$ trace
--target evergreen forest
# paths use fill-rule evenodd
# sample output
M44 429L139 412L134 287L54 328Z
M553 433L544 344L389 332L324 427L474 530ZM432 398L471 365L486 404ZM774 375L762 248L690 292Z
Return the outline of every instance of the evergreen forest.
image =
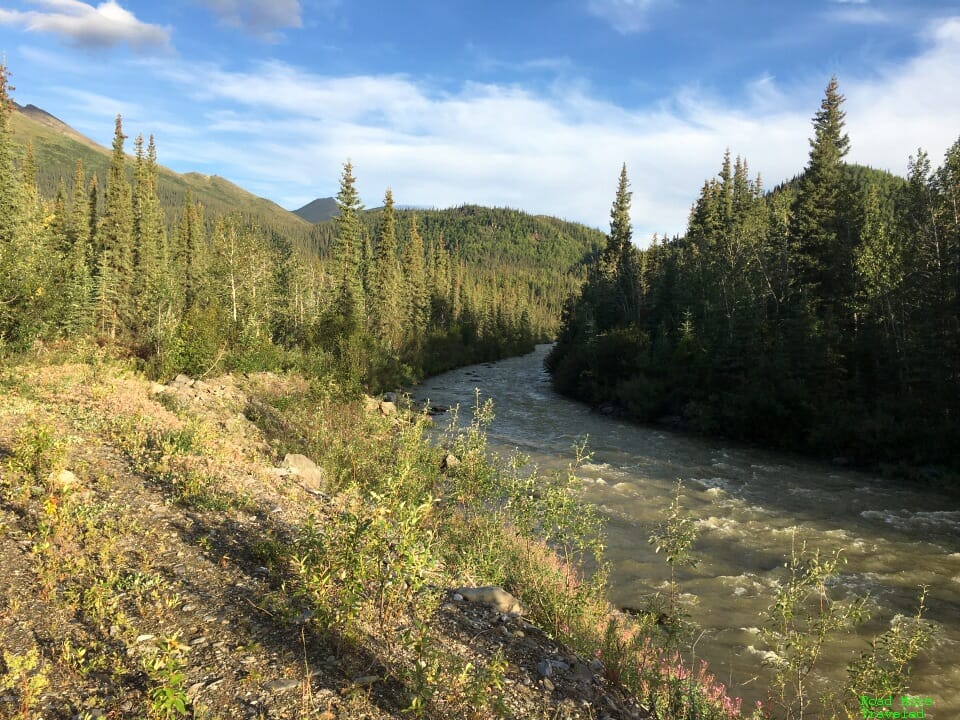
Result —
M525 352L556 334L562 303L585 279L585 260L602 245L603 233L582 226L511 210L468 207L419 213L396 209L389 188L377 210L364 210L350 162L344 165L337 197L338 218L316 226L219 178L195 174L179 175L159 166L154 138L135 137L131 156L121 118L117 116L112 151L106 152L42 110L12 102L7 69L1 67L0 84L0 352L22 351L62 339L90 339L132 356L154 377L291 367L309 371L335 368L349 379L370 388L387 388L453 367Z
M750 174L746 159L725 153L717 176L705 182L691 210L686 234L639 249L631 242L629 179L624 165L611 213L611 232L581 291L566 306L558 342L546 361L557 390L634 418L817 455L837 462L881 466L942 483L960 468L960 141L951 146L938 169L922 149L909 159L907 179L844 161L852 142L845 130L844 98L833 78L815 115L807 166L795 179L769 190Z

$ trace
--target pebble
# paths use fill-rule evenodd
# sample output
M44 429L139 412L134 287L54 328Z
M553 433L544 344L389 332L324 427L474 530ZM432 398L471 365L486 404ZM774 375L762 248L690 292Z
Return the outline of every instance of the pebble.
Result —
M553 691L555 688L554 684L548 677L544 677L541 682L544 688L549 691Z
M302 681L294 679L277 679L269 682L264 685L265 690L272 693L277 693L301 687Z
M452 596L452 600L455 602L462 602L464 601L464 597L460 594L455 592ZM29 541L28 544L30 544Z
M142 634L137 637L135 641L138 644L144 643L155 638L155 635L151 634ZM111 630L112 632L112 627Z
M545 678L549 677L553 671L553 666L549 660L541 660L537 665L537 670L542 677Z

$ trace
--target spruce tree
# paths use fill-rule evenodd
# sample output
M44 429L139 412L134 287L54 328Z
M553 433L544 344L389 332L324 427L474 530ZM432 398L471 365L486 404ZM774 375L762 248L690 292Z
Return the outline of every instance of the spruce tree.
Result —
M16 158L17 154L12 132L11 117L14 110L13 102L9 95L13 88L9 83L9 74L5 63L0 62L0 269L2 271L4 258L11 252L10 246L14 243L23 224L23 191L21 177L17 171Z
M378 228L374 262L372 291L373 329L385 346L393 350L398 349L402 338L403 306L400 295L400 269L397 256L397 242L393 194L388 188L385 194L383 214Z
M361 269L361 234L362 230L359 214L363 208L357 190L351 162L347 161L343 168L337 200L339 214L336 220L336 236L334 244L333 253L336 276L334 311L343 332L348 335L362 326L365 318L365 306Z
M156 151L154 139L151 135L146 154L143 150L142 137L138 137L134 198L136 247L137 251L136 293L138 304L138 316L142 325L155 328L161 323L164 313L168 311L173 300L168 243L163 214L158 195L159 169L156 160Z
M403 274L406 317L409 329L409 339L414 347L420 347L425 340L430 311L430 300L426 276L424 244L418 229L416 215L411 213L409 238L403 250Z
M845 98L839 93L837 79L833 77L827 87L819 110L813 118L814 135L810 140L809 161L802 180L794 213L793 236L795 268L799 282L808 289L815 305L834 316L844 295L848 294L852 267L852 246L843 233L843 159L849 150L850 140L844 131L845 113L841 108Z
M182 281L181 294L185 310L193 307L203 298L205 290L204 283L208 263L202 205L193 199L192 193L188 190L184 198L184 203L181 216L177 226L175 240L176 247L175 256L176 269Z
M116 117L112 159L108 172L104 213L99 228L99 272L97 294L100 331L115 339L131 326L133 311L132 293L133 279L133 216L131 200L131 189L126 177L125 168L124 139L121 115Z

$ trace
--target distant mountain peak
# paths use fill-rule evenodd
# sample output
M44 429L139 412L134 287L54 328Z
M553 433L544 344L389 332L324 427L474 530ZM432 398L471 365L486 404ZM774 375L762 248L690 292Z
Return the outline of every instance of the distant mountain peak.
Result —
M314 224L328 220L339 215L339 209L335 198L331 197L317 198L296 210L292 211L294 214L307 221Z

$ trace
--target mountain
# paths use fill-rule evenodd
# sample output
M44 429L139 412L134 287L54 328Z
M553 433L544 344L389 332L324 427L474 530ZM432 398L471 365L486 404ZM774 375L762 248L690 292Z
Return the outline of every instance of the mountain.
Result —
M324 198L318 198L298 209L291 212L304 220L313 224L329 220L339 215L339 210L335 198L329 197Z
M208 219L236 211L247 221L268 231L282 235L305 246L311 245L312 224L269 200L254 195L221 177L192 173L181 174L161 166L159 196L168 221L171 225L179 217L187 192L203 205ZM39 169L38 182L44 197L53 197L61 180L69 185L74 174L76 159L82 159L88 180L93 174L97 175L100 188L104 188L111 151L83 135L58 118L36 106L17 106L11 120L15 139L22 144L32 143ZM132 178L133 164L131 159L127 174ZM162 158L163 148L159 146L158 152ZM128 150L132 149L132 143L128 141Z

